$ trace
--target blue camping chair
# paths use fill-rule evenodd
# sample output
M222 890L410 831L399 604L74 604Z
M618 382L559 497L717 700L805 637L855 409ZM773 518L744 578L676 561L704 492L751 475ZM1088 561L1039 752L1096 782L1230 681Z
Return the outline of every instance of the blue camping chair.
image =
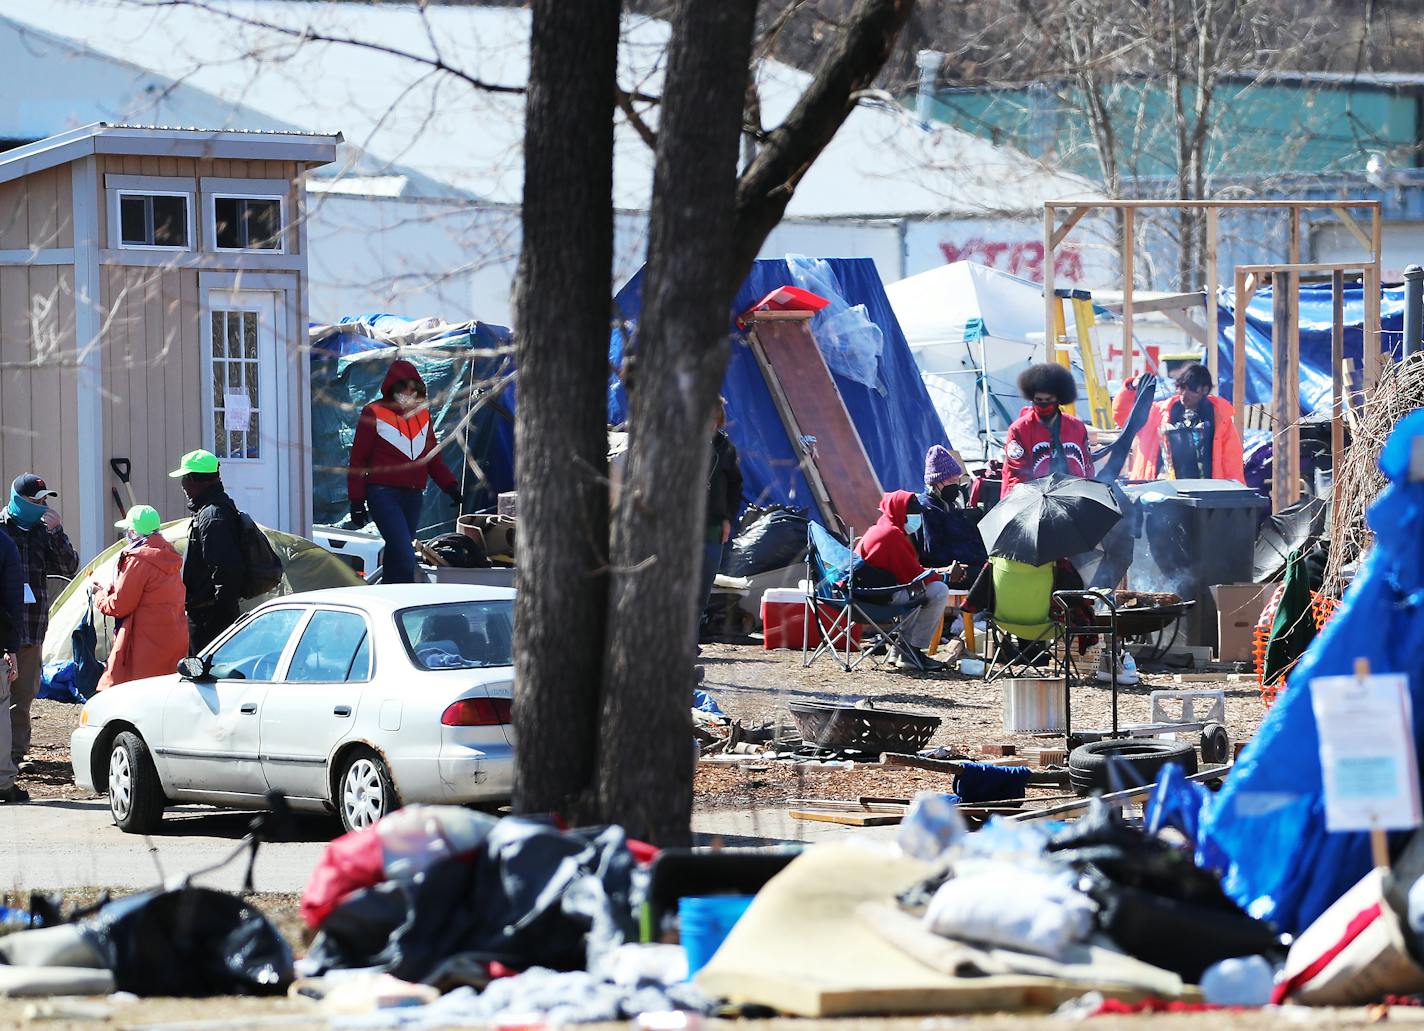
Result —
M803 638L803 667L808 667L822 655L830 655L848 673L868 658L877 666L882 656L899 655L918 669L924 668L914 650L902 643L904 621L926 603L923 594L916 603L892 604L888 600L901 590L912 588L934 574L928 569L909 584L857 588L855 580L865 562L854 551L813 520L808 524L806 593ZM856 643L851 629L855 623L867 628L874 639ZM837 642L844 640L844 652Z

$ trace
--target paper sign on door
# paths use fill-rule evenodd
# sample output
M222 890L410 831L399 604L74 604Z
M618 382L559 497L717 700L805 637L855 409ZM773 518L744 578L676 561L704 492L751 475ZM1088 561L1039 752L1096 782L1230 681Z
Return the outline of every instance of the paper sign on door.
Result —
M1420 780L1413 734L1412 710L1406 674L1383 674L1364 677L1344 676L1318 678L1309 682L1317 725L1326 805L1326 825L1329 832L1410 829L1421 824Z
M225 423L227 430L235 432L244 432L250 429L252 408L250 398L245 394L226 394L224 397Z

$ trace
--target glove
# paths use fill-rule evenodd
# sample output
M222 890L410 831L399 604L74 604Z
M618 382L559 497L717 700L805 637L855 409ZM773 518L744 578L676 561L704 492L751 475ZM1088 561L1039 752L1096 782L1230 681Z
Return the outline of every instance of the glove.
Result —
M352 502L350 510L350 526L354 528L358 528L366 525L369 520L367 508L364 502Z
M458 509L462 507L463 503L463 497L459 487L452 486L444 490L444 492L450 500Z

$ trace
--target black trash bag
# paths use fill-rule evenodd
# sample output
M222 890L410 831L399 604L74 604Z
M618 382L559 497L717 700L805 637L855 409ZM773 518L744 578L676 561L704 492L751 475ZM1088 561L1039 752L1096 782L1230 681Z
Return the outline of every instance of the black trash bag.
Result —
M635 863L620 827L561 831L544 821L508 816L494 827L480 852L471 858L450 858L435 864L418 880L402 884L392 882L354 894L330 913L307 956L322 972L337 969L376 967L409 981L430 981L451 956L466 954L519 969L536 966L562 971L587 969L590 957L637 937L631 897ZM404 908L398 926L393 927L398 903Z
M747 510L725 553L720 571L731 576L746 577L787 567L803 560L806 552L808 524L806 510L774 505L763 509L752 506Z
M261 911L234 895L211 889L191 886L176 890L148 892L113 901L78 925L84 940L96 950L114 976L117 989L141 996L175 996L260 995L283 994L293 979L293 956L286 941Z
M462 533L448 533L425 542L427 547L451 567L458 568L488 568L489 562L485 550L479 542Z

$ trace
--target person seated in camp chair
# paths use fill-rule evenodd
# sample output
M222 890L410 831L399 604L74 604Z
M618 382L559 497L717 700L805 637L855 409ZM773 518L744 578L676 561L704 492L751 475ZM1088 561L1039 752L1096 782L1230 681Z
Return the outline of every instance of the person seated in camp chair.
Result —
M960 484L966 472L953 453L937 443L928 450L925 460L925 490L916 495L922 509L923 521L919 531L912 535L920 561L925 567L946 570L962 567L962 576L947 575L948 580L968 586L987 559L987 554L975 520L962 506Z
M903 644L912 654L892 655L891 662L900 667L930 671L946 669L945 664L932 659L925 653L944 615L948 597L948 588L939 573L929 573L921 564L911 535L920 529L923 519L922 506L914 494L904 490L885 493L880 504L881 517L856 545L855 552L864 562L864 587L908 585L922 577L913 587L903 587L888 600L895 605L913 604L923 591L924 603L902 621ZM882 578L879 583L871 570L878 571Z

